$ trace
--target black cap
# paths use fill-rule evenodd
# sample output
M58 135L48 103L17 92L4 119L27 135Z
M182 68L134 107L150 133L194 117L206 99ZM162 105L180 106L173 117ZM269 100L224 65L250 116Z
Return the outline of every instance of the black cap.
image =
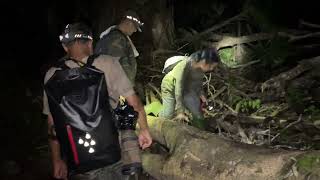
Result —
M142 27L144 23L140 20L140 18L136 12L132 10L128 10L124 13L123 18L133 21L136 26L137 30L140 32L142 32L141 27L141 25Z
M82 23L75 23L71 24L68 24L65 28L62 34L59 36L60 42L65 43L71 42L72 41L76 39L87 39L92 40L92 33L89 27L86 25Z

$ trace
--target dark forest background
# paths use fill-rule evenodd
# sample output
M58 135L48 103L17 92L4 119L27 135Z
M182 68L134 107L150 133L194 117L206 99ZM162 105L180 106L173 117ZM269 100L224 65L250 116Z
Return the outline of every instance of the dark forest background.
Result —
M63 55L63 51L58 40L58 36L66 24L78 21L85 22L93 28L95 40L97 40L99 34L108 26L114 24L122 12L129 8L137 10L145 22L145 26L142 33L136 33L133 38L143 55L154 49L151 36L152 14L158 10L157 5L162 5L174 7L174 14L173 14L175 30L190 28L198 32L202 31L211 26L235 15L245 9L254 8L251 20L260 25L258 30L271 32L284 28L295 29L299 28L300 19L320 25L319 7L315 5L315 1L264 0L215 0L215 4L223 4L224 8L222 12L218 12L211 0L166 0L161 1L143 0L57 0L35 2L31 1L16 1L2 0L1 5L1 35L2 43L0 73L1 86L0 95L1 101L0 132L2 144L1 149L0 163L2 175L10 177L23 174L27 180L30 174L39 173L46 175L49 170L47 161L46 130L46 119L41 113L42 103L42 85L43 77L51 62L55 61ZM151 58L142 58L139 62L147 65L153 63ZM319 52L320 48L311 50L305 57L311 57ZM183 53L190 53L191 49L183 49ZM320 41L319 37L309 41Z

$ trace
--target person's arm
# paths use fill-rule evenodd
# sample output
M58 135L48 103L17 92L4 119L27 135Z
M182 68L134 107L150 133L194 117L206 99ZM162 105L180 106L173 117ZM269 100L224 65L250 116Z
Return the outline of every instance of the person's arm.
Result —
M133 94L135 95L132 95L125 97L129 105L133 106L134 110L138 112L138 122L140 130L139 133L139 143L142 148L143 149L144 149L150 146L152 142L152 139L150 134L149 129L147 122L146 114L144 108L144 107L141 102L137 95Z
M135 83L136 72L137 66L136 61L134 57L121 57L119 61L126 75L132 84L133 86Z
M139 98L135 93L134 95L128 96L126 97L126 101L127 99L129 105L131 105L134 109L134 110L138 112L139 116L138 119L138 123L141 130L147 129L148 130L149 128L147 123L146 114L144 108L144 107L141 102Z
M57 139L55 131L53 118L50 112L50 110L47 95L44 89L43 94L43 114L47 115L47 120L48 128L47 126L48 138L48 142L51 154L53 169L53 177L58 179L62 179L66 180L68 172L66 163L61 159L60 149L60 145ZM53 74L54 74L55 70L51 68L46 74L44 80L44 85L48 81Z
M207 105L208 101L207 103L207 99L205 95L203 94L200 95L201 102L206 104Z
M140 145L143 149L148 147L151 145L152 141L149 131L146 116L143 105L138 97L135 93L132 85L130 81L126 75L118 60L113 59L115 60L110 59L109 61L104 60L111 57L102 56L101 58L96 60L95 63L100 65L101 68L105 74L108 87L108 90L116 92L115 94L118 94L126 99L129 105L133 106L134 110L138 112L139 114L138 119L138 123L140 128L139 137L139 141ZM108 83L112 82L112 84L108 84ZM120 97L116 97L114 98L118 98Z
M67 176L68 172L66 163L61 159L60 149L60 145L57 139L56 138L55 132L53 119L51 115L49 113L48 118L48 128L49 146L51 151L51 155L53 167L53 174L54 178L61 179L67 179Z
M207 105L207 97L205 92L202 86L201 85L200 97L201 101ZM202 72L201 74L203 74L202 77L203 79L205 76L206 75ZM201 80L202 82L202 79Z
M185 69L187 62L188 61L183 61L178 64L177 65L173 70L174 75L175 79L175 93L176 107L175 107L177 115L178 114L182 114L185 112L185 108L183 104L182 94L183 90L184 79Z

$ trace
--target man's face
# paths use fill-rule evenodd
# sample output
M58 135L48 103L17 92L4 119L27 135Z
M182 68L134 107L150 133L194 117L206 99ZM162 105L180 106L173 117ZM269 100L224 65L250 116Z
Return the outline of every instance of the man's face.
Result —
M93 41L91 40L86 43L87 45L88 54L91 54L89 55L93 54Z
M126 35L130 36L137 31L137 29L135 23L131 21L128 21L128 34Z
M78 45L80 46L80 49L82 49L84 54L90 55L93 54L93 42L94 41L90 40L85 43L80 43L79 41Z
M74 44L68 46L64 44L62 44L63 47L66 52L71 56L78 56L79 54L83 55L87 55L88 56L92 54L93 54L93 49L92 40L89 40L85 42L75 41Z

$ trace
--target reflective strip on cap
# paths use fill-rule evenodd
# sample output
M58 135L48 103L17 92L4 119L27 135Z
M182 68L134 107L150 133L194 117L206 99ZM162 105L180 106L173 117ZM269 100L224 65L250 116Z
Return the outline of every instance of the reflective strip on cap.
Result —
M136 22L141 26L144 24L145 23L143 23L136 18L131 16L125 16L126 18L132 20Z
M77 34L71 33L67 33L63 35L60 35L59 37L60 41L69 41L79 38L81 38L93 40L92 36L84 34Z

